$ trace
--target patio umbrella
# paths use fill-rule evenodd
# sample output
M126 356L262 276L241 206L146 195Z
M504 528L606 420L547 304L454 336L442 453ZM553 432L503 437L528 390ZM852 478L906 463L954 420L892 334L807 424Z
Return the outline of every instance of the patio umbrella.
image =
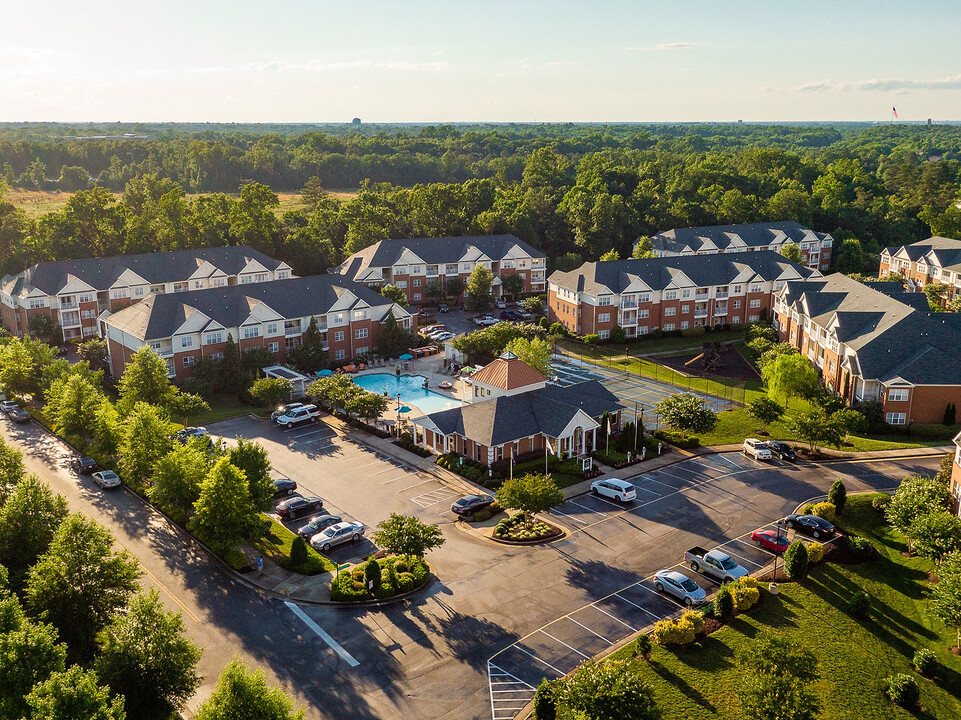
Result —
M476 370L472 367L468 366L461 369L463 373L470 374L472 373Z
M334 372L329 369L324 369L316 373L318 377L323 377L328 376L334 374L332 373Z
M411 412L412 409L408 406L404 405L397 410L397 412L402 414Z
M401 360L412 360L413 358L414 357L410 354L404 354L399 356L400 361Z

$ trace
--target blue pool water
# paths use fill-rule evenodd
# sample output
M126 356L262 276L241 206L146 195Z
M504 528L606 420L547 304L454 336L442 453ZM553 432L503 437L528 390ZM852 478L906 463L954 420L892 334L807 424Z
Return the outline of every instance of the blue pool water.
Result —
M426 414L461 406L461 402L436 392L423 388L425 377L420 375L403 375L399 377L393 374L383 373L375 373L353 377L353 382L371 392L383 394L386 388L388 395L396 399L399 392L401 403L412 405ZM416 416L418 412L414 411L410 416Z

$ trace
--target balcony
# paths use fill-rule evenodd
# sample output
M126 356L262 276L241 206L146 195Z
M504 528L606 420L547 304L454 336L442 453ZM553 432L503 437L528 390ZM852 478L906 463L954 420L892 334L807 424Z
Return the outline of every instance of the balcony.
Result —
M629 326L633 326L637 324L637 318L636 313L619 313L618 318L618 325L624 327Z
M59 304L59 308L61 311L66 310L75 310L79 308L79 304L75 301L66 301L68 302L61 301Z
M151 345L151 347L158 356L162 358L168 358L174 355L172 344L162 344L158 346Z
M726 316L728 313L728 307L716 307L714 313L715 317L722 316Z
M622 300L619 306L623 309L632 309L637 308L637 301L626 301Z
M694 313L694 318L696 319L700 319L705 318L709 315L708 314L707 310L695 310Z
M81 320L78 312L74 311L75 312L60 313L60 326L65 329L69 328L78 327L81 325Z
M715 294L715 299L720 300L727 299L729 296L729 292L725 291L722 292L720 291Z

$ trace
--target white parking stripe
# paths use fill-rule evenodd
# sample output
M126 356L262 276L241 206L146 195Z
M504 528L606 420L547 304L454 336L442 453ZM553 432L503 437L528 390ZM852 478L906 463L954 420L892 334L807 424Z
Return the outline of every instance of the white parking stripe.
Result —
M404 492L404 491L417 486L436 481L432 479L427 479L400 489L401 490L395 491L398 493Z
M390 484L399 480L403 480L403 479L417 476L413 474L408 472L404 472L397 477L391 479L383 482L380 484L385 485Z
M673 598L665 593L660 592L655 589L648 588L642 584L638 584L637 587L639 587L658 597L663 598L677 605L683 609L687 607L685 604L678 601Z
M613 645L614 643L598 633L592 630L588 627L577 621L571 617L568 617L567 619L601 639L608 643L609 645Z
M764 567L763 565L740 554L733 551L729 548L725 547L724 553L725 552L732 556L737 558L743 562L753 565L757 566L758 569Z
M745 469L744 467L734 462L722 454L717 454L713 456L726 462L733 467L738 470Z
M636 608L649 615L657 620L661 620L661 616L658 615L635 603L625 598L618 593L614 593L611 597L614 597Z
M590 659L590 656L580 651L568 644L560 640L542 629L539 632L544 635L558 643L566 647L586 659Z
M670 485L651 478L649 476L645 478L645 482L652 482L665 487L673 491L677 491L679 489ZM664 472L662 471L656 471L659 472Z
M579 523L583 525L587 525L587 522L567 513L557 509L558 508L552 508L548 513L556 515L561 515L575 522Z
M575 505L584 509L591 513L602 515L604 515L606 511L596 509L582 504L574 500L568 500L567 502L572 505Z
M331 433L331 437L337 434L327 428L320 428L306 432L297 434L291 436L297 439L313 435L327 432Z
M389 467L389 468L370 474L370 477L374 477L374 476L402 469L394 466Z
M692 482L692 478L680 476L662 469L657 472L658 473L681 481L687 483Z
M284 604L310 629L322 639L333 650L352 667L357 667L360 663L314 621L297 605L286 600Z
M589 606L607 616L624 626L631 630L632 633L638 631L634 627L602 609L596 604Z
M532 653L519 645L514 646L519 650L532 658L538 662L553 670L561 676L566 675L562 671L538 657Z

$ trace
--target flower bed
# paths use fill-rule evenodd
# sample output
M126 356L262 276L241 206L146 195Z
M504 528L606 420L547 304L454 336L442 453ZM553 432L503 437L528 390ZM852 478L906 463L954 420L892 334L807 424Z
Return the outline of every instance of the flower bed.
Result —
M364 602L389 599L396 596L412 592L422 587L428 582L430 571L426 561L420 558L413 558L408 566L406 557L390 556L380 559L371 559L348 570L342 570L331 581L331 599L336 602ZM376 578L373 593L369 588L370 577L369 566L375 562L379 565L380 572L379 583Z
M541 521L535 521L529 529L525 527L525 516L523 512L519 512L499 521L493 532L493 538L502 542L527 543L534 543L546 541L562 535L562 530Z

